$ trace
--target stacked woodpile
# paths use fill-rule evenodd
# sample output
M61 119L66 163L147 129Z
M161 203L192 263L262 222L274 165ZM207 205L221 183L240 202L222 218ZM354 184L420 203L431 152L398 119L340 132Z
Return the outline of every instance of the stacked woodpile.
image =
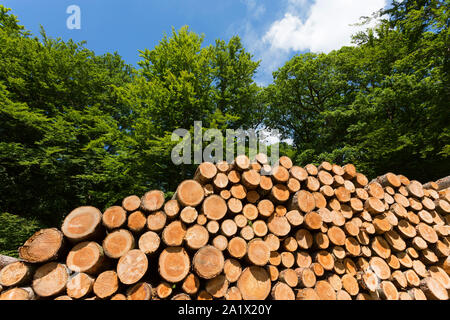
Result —
M202 163L191 180L182 181L171 200L165 200L163 191L152 190L140 197L133 195L123 199L121 206L113 206L102 212L95 207L78 207L67 215L60 229L44 229L36 233L19 248L20 259L5 266L0 270L1 299L56 299L60 300L83 299L141 300L170 299L176 300L205 299L253 300L262 299L299 300L314 299L345 300L386 299L395 300L448 299L450 286L450 220L450 189L439 190L439 184L432 182L423 185L404 176L388 173L370 181L351 164L340 166L324 162L320 165L295 166L288 157L281 157L277 165L269 166L265 155L259 153L254 164L244 155L238 156L233 163Z

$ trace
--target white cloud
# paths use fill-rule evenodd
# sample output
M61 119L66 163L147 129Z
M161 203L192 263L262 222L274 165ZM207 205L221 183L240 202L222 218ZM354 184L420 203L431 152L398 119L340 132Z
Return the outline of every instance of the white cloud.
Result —
M266 10L264 5L262 4L258 4L257 0L241 0L247 7L247 9L250 13L251 16L256 19L260 18L265 12Z
M372 13L382 8L386 5L386 0L316 0L309 9L309 14L303 22L297 11L306 5L306 0L288 0L288 9L283 18L274 22L265 34L263 38L263 43L269 45L271 50L296 51L328 52L346 45L351 45L351 36L360 30L367 28L369 26L354 26L362 16L371 16Z

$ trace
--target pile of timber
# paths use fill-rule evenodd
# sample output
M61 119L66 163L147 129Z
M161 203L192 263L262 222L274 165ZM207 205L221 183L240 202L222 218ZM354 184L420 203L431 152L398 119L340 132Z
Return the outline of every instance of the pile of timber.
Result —
M277 165L269 166L265 155L259 154L253 164L245 155L238 156L233 163L202 163L191 180L182 181L172 199L166 200L162 191L152 190L140 197L133 195L126 197L119 206L108 207L103 213L95 207L87 206L77 208L66 216L60 229L52 228L38 231L19 248L19 260L11 261L0 270L0 299L43 299L72 300L76 299L147 300L169 299L178 300L202 299L255 300L263 299L296 300L316 299L345 300L389 299L394 300L448 299L450 286L450 189L439 190L439 184L432 182L423 185L402 175L388 173L370 181L351 164L341 166L324 162L318 166L310 164L303 167L294 165L289 157L281 157Z

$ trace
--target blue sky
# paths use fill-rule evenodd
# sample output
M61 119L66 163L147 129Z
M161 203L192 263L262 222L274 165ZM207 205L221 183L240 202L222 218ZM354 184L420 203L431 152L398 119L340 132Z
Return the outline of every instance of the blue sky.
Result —
M349 25L358 22L359 16L368 15L386 5L387 0L226 0L222 1L200 0L168 0L162 1L148 0L3 0L2 4L12 9L12 13L18 17L21 24L37 36L41 24L49 37L60 37L65 40L72 38L76 41L86 40L88 48L99 54L117 51L127 62L136 66L140 59L138 50L154 47L165 33L170 34L172 26L177 29L188 24L191 30L205 35L205 45L212 44L216 38L227 40L234 35L240 36L247 50L251 52L257 60L262 59L255 81L263 85L270 83L272 79L271 73L295 54L308 51L327 52L350 44L350 35L359 29ZM81 29L68 30L65 22L69 16L65 11L69 5L78 5L81 10Z

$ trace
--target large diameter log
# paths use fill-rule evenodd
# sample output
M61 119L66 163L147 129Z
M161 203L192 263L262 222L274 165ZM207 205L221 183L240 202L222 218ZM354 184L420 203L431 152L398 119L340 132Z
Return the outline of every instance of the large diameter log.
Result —
M64 265L56 262L50 262L43 265L37 269L34 275L32 286L34 291L38 296L43 297L49 297L57 295L61 293L66 289L66 285L69 277L69 272L68 268Z
M18 250L20 259L30 263L43 263L49 261L58 259L63 248L63 239L64 237L62 232L55 228L48 229L42 229L33 234ZM0 269L2 267L0 261Z
M222 252L216 248L212 246L205 246L197 251L194 257L192 262L194 271L200 278L207 279L211 279L215 277L221 273L224 267L224 257Z
M104 266L105 257L103 248L98 243L90 241L86 241L78 244L73 247L68 254L66 260L66 264L69 269L75 272L84 272L90 274L97 274Z
M178 187L176 193L176 199L184 206L190 206L195 207L203 201L204 197L204 190L200 183L194 180L184 180Z
M27 284L31 279L33 271L33 268L29 265L21 261L17 261L9 264L0 270L0 285L6 287L11 287L13 286L18 287Z
M135 240L133 235L128 230L124 229L119 229L108 234L105 238L102 244L103 249L105 254L109 257L114 259L118 259L124 255L129 251L135 248Z
M241 293L244 300L263 300L267 298L270 293L271 289L271 283L269 275L264 268L255 266L251 266L246 268L242 273L237 283L237 287L238 287Z
M93 239L97 236L101 230L102 214L97 208L90 206L82 206L84 207L79 207L70 212L68 216L64 220L61 229L63 233L70 241L77 242Z
M148 267L148 260L145 254L141 251L137 249L134 249L129 251L123 256L119 260L117 264L117 274L120 281L124 284L128 285L137 283L144 276L147 271Z

